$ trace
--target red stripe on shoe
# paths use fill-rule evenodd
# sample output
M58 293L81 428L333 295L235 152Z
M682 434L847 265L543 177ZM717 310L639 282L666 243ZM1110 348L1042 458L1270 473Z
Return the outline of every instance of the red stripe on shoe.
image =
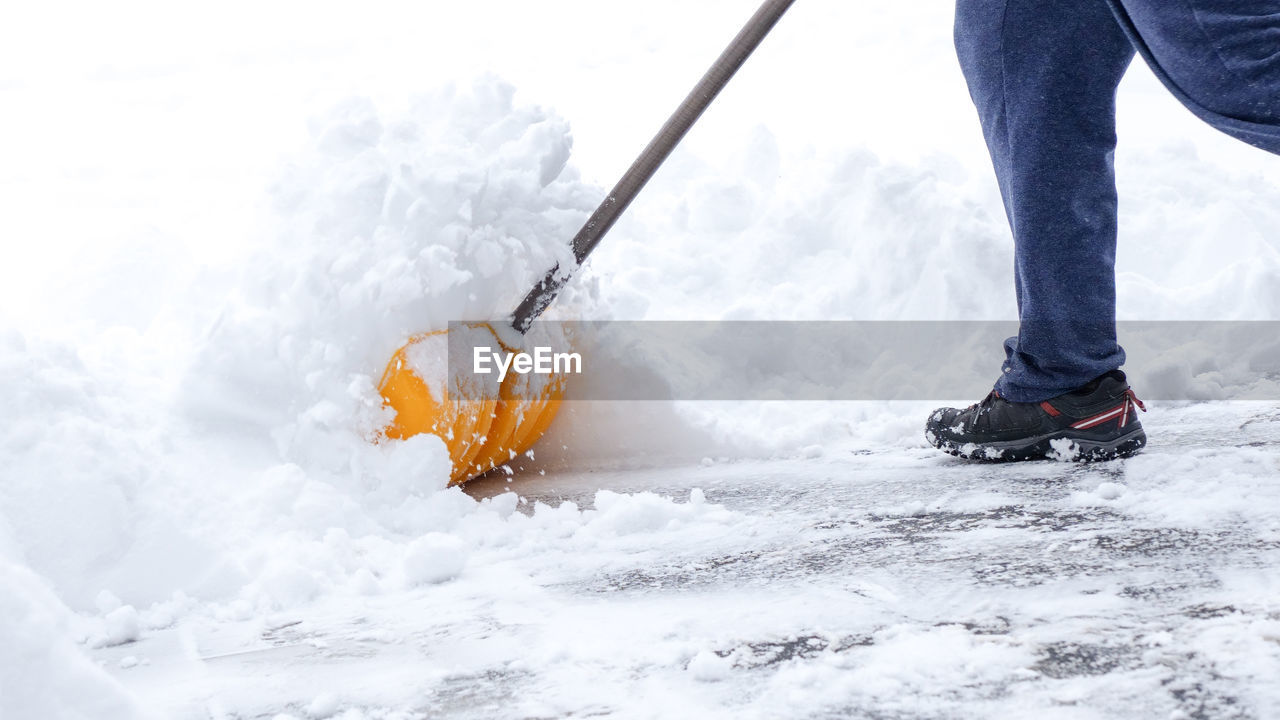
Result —
M1071 427L1075 429L1085 429L1090 428L1117 417L1122 414L1127 405L1127 400L1123 404L1105 412L1099 414L1074 423Z
M1047 401L1043 401L1040 405L1041 409L1045 411L1049 415L1052 417L1056 417L1062 414Z

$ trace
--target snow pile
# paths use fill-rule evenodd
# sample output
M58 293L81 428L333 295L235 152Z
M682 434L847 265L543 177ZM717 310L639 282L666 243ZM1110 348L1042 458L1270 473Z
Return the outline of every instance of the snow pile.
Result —
M798 142L758 126L730 161L711 167L690 152L679 153L592 259L606 296L619 316L652 319L782 319L967 320L1016 318L1012 281L1012 242L991 170L941 149L909 162L878 154L875 143L852 143L841 151L815 160ZM1233 168L1207 163L1189 143L1124 138L1117 159L1122 202L1118 270L1120 318L1141 320L1274 319L1280 282L1280 246L1272 229L1280 225L1280 185L1252 167ZM659 267L663 282L658 293L650 288Z
M600 197L597 189L581 182L568 162L572 142L566 122L539 108L513 105L514 88L492 79L415 98L402 114L379 109L370 100L350 99L313 123L311 146L296 156L272 190L281 224L250 262L244 280L204 344L184 389L200 419L219 414L272 431L286 457L326 454L331 465L344 464L351 434L370 436L388 422L375 385L392 352L415 334L442 329L452 320L489 320L505 316L548 267L571 262L568 241ZM576 299L571 291L561 307L572 307Z
M624 221L593 260L608 298L615 300L619 316L650 319L803 320L999 319L1010 316L1014 307L1007 279L994 270L1006 264L1011 243L988 178L965 167L952 155L938 152L911 164L880 158L871 146L855 145L819 160L796 149L784 153L778 136L759 126L732 160L711 170L695 157L680 158L653 183L632 221ZM655 268L663 268L661 292L650 291Z
M94 373L68 346L34 340L9 330L0 341L0 396L3 400L6 431L0 439L0 588L0 717L69 719L89 717L118 720L143 716L119 684L86 658L78 645L105 647L133 642L145 632L172 624L163 607L151 607L182 588L195 592L209 589L207 578L214 554L209 545L195 538L175 515L183 506L171 502L165 474L155 467L156 415L142 414L138 396L147 397L147 383L123 381ZM100 590L114 587L149 609L143 612ZM88 613L76 616L69 607Z
M69 626L73 623L73 615L37 575L9 560L4 548L0 549L0 629L0 718L47 718L51 720L74 720L80 718L99 718L103 720L132 720L147 717L120 684L84 655L70 638Z
M1280 320L1280 239L1274 229L1280 226L1280 189L1273 169L1280 160L1259 151L1245 163L1222 163L1186 140L1172 140L1150 146L1139 145L1134 137L1122 137L1116 162L1121 202L1117 278L1119 316L1125 320Z
M7 525L18 558L51 583L65 602L78 609L91 607L102 589L114 588L130 602L150 603L167 598L176 588L191 592L208 591L214 559L212 548L192 534L183 515L185 486L166 471L160 450L167 441L162 437L173 421L151 403L155 389L148 378L116 378L89 367L71 346L31 339L10 331L0 349L0 395L4 400L7 431L0 440L0 527Z

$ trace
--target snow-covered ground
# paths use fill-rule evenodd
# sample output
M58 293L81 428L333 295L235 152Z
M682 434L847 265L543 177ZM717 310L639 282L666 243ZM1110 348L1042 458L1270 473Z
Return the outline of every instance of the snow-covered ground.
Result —
M106 5L23 4L0 29L0 230L5 238L0 289L0 719L559 717L1273 717L1280 708L1280 403L1244 401L1151 407L1145 454L1107 465L972 466L924 447L922 403L585 403L567 410L521 472L446 491L446 455L433 437L373 446L364 438L386 419L373 387L387 357L409 336L459 318L502 315L557 258L585 216L754 7L755 0L410 4L226 3L204 10L140 0ZM554 316L629 319L1010 319L1011 247L981 136L950 46L951 5L944 1L882 4L800 1L597 252ZM1124 319L1280 319L1280 161L1201 127L1139 64L1121 88L1119 310ZM1207 357L1169 383L1214 383L1216 367Z

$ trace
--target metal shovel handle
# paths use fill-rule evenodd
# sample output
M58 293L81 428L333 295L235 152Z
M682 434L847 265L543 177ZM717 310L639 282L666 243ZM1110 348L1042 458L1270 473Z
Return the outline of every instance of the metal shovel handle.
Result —
M526 296L513 313L512 326L523 335L554 299L560 290L652 177L678 144L795 0L766 0L702 78L614 187L575 236L572 242L576 266L565 273L558 265L550 270Z

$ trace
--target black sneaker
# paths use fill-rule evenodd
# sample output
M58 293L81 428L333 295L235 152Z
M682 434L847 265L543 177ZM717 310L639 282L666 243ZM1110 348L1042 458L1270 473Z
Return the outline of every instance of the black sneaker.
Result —
M1097 378L1079 389L1038 403L1016 403L1002 399L994 389L983 401L966 409L944 408L933 411L926 425L926 437L932 445L948 453L966 458L991 461L1033 460L1047 458L1078 461L1098 461L1133 455L1146 445L1146 436L1137 417L1137 411L1146 409L1130 388L1123 372L1115 370Z

